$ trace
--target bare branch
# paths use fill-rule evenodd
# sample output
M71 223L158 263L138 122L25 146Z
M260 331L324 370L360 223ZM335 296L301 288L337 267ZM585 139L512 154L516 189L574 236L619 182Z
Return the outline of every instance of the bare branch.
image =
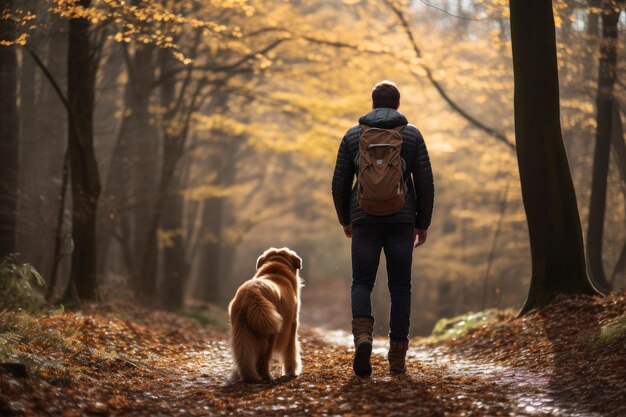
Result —
M183 71L189 70L200 71L206 71L214 73L229 72L234 70L254 58L258 55L262 55L267 53L289 39L289 37L281 38L276 40L259 50L251 52L245 55L238 60L231 64L215 66L216 65L205 65L195 66L191 65L176 69L164 74L154 81L153 86L155 86L174 76Z
M505 134L496 130L486 125L469 114L456 103L446 92L443 87L434 77L432 71L428 66L421 62L420 65L426 73L426 77L433 86L448 105L472 125L488 134L509 147L511 150L515 151L516 147L506 136ZM416 41L410 26L403 12L390 0L382 0L397 16L412 46L417 58L422 59L422 53ZM415 72L413 75L418 76Z
M471 21L483 21L486 19L469 18L471 17L456 15L444 9L427 2L424 0L419 0L426 6L442 12L450 16L455 18L460 19Z

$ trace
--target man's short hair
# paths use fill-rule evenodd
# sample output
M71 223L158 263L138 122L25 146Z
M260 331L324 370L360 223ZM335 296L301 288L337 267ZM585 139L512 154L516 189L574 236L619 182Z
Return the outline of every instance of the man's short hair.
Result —
M398 109L400 101L400 92L394 83L385 79L375 85L372 90L372 108L387 108Z

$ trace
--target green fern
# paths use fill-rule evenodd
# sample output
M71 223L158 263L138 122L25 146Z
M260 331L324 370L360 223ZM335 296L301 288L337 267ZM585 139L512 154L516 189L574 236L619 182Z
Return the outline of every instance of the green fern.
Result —
M11 254L0 259L0 310L23 310L31 312L39 311L46 304L43 298L33 287L33 285L44 286L45 282L43 278L35 268L29 264L19 264L15 255Z

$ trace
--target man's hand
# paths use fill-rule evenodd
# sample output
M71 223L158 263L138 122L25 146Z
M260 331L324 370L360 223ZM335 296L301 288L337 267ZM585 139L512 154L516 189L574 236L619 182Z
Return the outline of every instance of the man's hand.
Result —
M421 245L424 244L427 238L427 230L417 229L418 228L414 229L414 248L416 248Z
M350 224L349 225L345 225L343 226L344 234L347 236L345 237L351 238L352 236L352 225Z

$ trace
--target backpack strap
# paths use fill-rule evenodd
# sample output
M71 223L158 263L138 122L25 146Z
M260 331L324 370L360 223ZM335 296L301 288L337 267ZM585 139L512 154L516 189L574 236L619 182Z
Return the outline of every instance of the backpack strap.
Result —
M401 150L401 158L403 173L403 177L405 185L406 185L410 175L408 167L408 165L406 162L405 154L403 157L404 149L404 145ZM400 125L390 129L401 133L402 131L407 125Z

